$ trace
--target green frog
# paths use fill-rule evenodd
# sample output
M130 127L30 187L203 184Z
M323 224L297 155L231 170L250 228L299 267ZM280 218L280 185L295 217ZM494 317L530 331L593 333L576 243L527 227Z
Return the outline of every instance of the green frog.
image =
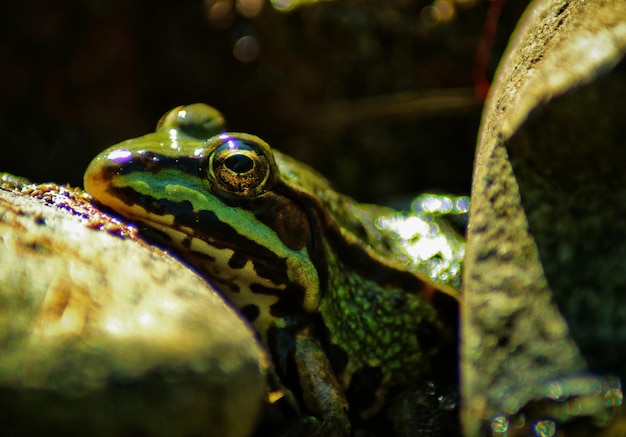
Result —
M257 136L225 131L223 115L203 103L175 108L161 118L155 132L117 144L98 155L85 171L85 187L95 200L127 219L150 229L154 237L216 286L252 324L270 352L283 390L273 391L293 398L311 421L334 435L349 434L353 423L376 417L402 388L444 374L443 378L456 378L456 307L460 294L461 264L465 249L463 237L438 213L401 212L387 207L359 203L347 196L337 193L326 179L308 166L275 150Z

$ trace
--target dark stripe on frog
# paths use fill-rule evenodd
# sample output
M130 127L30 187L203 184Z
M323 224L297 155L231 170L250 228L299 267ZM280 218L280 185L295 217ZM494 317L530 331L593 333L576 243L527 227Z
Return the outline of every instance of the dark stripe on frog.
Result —
M232 269L241 269L245 266L247 262L247 258L240 253L239 252L235 252L231 257L228 262L228 266Z
M251 304L241 307L240 310L241 314L250 322L254 322L258 317L260 315L260 311L257 305Z
M278 297L278 301L269 307L269 314L277 318L281 318L294 315L301 306L301 302L293 298L304 295L304 291L300 286L292 284L287 285L286 289L278 289L265 286L254 282L250 287L250 291L255 294L274 296Z
M158 246L161 246L166 248L171 246L173 239L170 235L162 231L146 226L139 226L139 230L141 235L147 240Z
M203 261L207 261L214 262L217 260L211 255L192 249L192 244L195 237L188 235L186 235L184 239L180 243L181 246L185 248L186 251Z
M199 259L204 261L205 262L210 262L212 263L216 261L215 257L212 256L203 252L187 249L190 254Z
M134 173L148 173L155 174L165 168L173 170L177 170L192 175L197 176L202 169L198 158L188 157L182 156L172 157L152 152L144 152L144 155L134 155L131 160L123 162L118 165L113 165L105 166L102 171L102 178L105 180L110 180L115 176L122 176Z

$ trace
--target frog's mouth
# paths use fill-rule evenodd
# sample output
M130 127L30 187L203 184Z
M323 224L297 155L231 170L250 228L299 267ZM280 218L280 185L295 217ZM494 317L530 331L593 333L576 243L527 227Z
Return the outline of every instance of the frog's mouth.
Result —
M181 254L190 253L197 258L205 258L234 270L248 261L269 266L276 266L270 271L264 271L262 275L276 283L284 283L288 275L285 272L285 257L259 243L257 238L250 238L222 219L214 211L203 209L195 209L189 201L174 201L140 193L131 187L109 187L108 195L96 200L131 221L139 224L158 233L155 239L162 241L162 245L177 248Z

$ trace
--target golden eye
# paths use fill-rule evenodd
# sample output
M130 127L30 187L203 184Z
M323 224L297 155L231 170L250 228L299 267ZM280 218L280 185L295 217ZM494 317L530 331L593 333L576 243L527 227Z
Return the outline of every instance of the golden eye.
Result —
M250 135L242 134L223 134L218 137L219 141L209 155L208 170L208 175L212 185L222 191L239 196L247 196L251 197L260 195L269 188L268 184L274 180L275 170L275 164L268 145L258 138Z

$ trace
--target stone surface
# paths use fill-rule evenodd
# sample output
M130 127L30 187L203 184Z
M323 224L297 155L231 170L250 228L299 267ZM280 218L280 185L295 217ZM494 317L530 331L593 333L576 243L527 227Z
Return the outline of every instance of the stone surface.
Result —
M626 359L626 283L623 266L626 261L626 178L622 169L626 156L623 137L623 121L626 111L626 78L621 60L626 48L626 2L534 1L528 9L517 30L502 61L483 115L474 176L465 272L465 300L463 308L462 387L465 408L463 418L467 435L477 435L481 423L500 413L511 414L531 400L543 397L547 381L590 371L593 375L624 374Z
M142 243L133 228L118 222L94 209L81 192L50 185L20 187L21 181L5 178L0 193L0 400L3 416L0 426L0 434L16 436L43 435L80 435L103 436L128 435L157 436L245 436L251 433L259 416L265 389L266 360L251 331L213 289L195 274L167 254Z

